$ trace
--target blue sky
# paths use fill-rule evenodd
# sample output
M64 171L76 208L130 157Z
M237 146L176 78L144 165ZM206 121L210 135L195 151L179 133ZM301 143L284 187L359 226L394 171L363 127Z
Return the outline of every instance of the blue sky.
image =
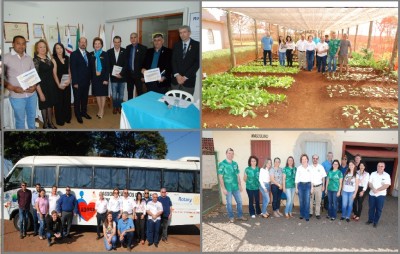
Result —
M159 133L163 136L168 147L168 153L165 159L175 160L187 156L193 156L200 157L200 142L201 132L199 131L186 132L176 131L160 131Z

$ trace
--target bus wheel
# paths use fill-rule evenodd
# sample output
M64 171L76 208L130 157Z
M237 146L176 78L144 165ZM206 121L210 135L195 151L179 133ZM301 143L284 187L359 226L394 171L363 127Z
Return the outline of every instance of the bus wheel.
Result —
M19 213L18 213L14 216L13 221L14 226L20 233L19 222ZM29 213L28 218L27 231L30 231L33 225L33 218L31 214L32 213Z

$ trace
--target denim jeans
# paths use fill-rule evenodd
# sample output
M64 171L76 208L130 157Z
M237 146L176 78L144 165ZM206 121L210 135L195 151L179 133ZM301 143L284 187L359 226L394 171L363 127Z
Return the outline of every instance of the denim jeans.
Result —
M341 193L339 197L337 197L337 211L341 211L340 212L342 211L342 196Z
M285 66L285 64L286 52L279 52L279 62L281 66Z
M48 233L47 231L46 236L48 243L51 243L51 239L54 235L55 234L51 234L49 231ZM60 232L54 232L57 233L62 233ZM56 237L55 239L57 239Z
M113 107L116 108L120 108L124 97L124 93L126 82L111 82L112 93Z
M350 192L342 191L342 216L340 217L344 218L349 219L352 211L353 201L352 196L354 193L355 192Z
M249 213L251 216L256 214L260 214L261 213L259 195L259 190L250 190L246 189L247 195L248 193L249 203ZM255 209L254 206L254 202L255 204Z
M293 205L294 196L295 192L295 188L286 188L286 201L285 214L287 214L292 213Z
M24 232L26 234L27 229L28 225L28 222L29 210L27 210L19 208L19 222L20 234L21 236Z
M15 128L18 129L25 129L25 119L28 129L36 129L35 122L37 103L37 95L35 91L32 96L24 98L14 98L10 97L10 102L14 112L15 124Z
M104 237L104 245L106 250L109 251L113 249L114 248L116 248L117 238L117 237L115 234L113 237L112 235L111 241L111 245L109 245L107 239L106 241L106 237Z
M264 188L260 186L260 190L263 198L262 203L262 208L261 210L262 214L266 214L267 212L267 208L269 201L270 184L268 183L264 183ZM265 187L266 191L264 189Z
M45 224L46 226L45 219L46 215L42 215L42 218L40 218L40 214L38 217L40 226L39 227L39 236L45 237L45 232L44 234L45 228Z
M134 232L129 232L125 233L123 241L122 240L121 244L125 243L128 247L131 247L134 235Z
M274 184L271 184L271 190L273 197L272 208L273 206L273 211L279 210L280 209L280 205L282 193L282 189L278 189L280 188L276 185Z
M310 71L312 70L314 63L315 50L309 51L311 50L307 50L306 52L307 66L307 70Z
M384 204L384 203L386 196L379 196L377 197L369 195L369 218L368 220L376 224L378 223L381 215Z
M306 219L309 219L309 215L310 199L311 183L309 182L304 183L299 181L298 186L299 203L300 207L300 217L302 217Z
M149 219L148 222L147 226L148 230L147 239L149 243L158 243L159 241L159 234L160 224L161 220L156 220L155 222L151 219Z
M332 56L328 54L327 60L328 66L328 71L331 72L335 72L336 70L337 58L336 56ZM333 63L333 67L332 65Z
M337 203L338 205L337 198L337 191L329 191L328 189L328 197L329 203L328 210L328 214L330 218L335 218L336 220L337 212Z
M326 64L327 56L322 56L322 57L317 55L317 68L318 72L320 72L324 73L326 68Z
M227 195L226 196L226 206L228 213L229 219L233 219L234 217L232 206L232 196L234 197L237 204L237 214L238 218L244 217L243 216L242 205L242 201L241 194L239 190L235 190L237 191L228 191Z
M38 216L37 211L36 209L33 209L33 225L34 233L37 234L38 232L39 227L38 223L39 225L39 220Z
M269 59L270 65L272 65L272 54L271 50L263 50L263 62L265 67L266 63L266 56L268 53L268 57Z

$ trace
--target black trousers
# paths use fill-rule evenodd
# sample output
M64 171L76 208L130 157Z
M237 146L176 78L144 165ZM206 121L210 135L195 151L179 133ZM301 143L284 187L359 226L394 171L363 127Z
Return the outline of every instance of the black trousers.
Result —
M96 226L97 232L97 236L98 234L99 238L102 231L103 227L103 224L106 218L106 214L107 214L106 212L101 214L97 213L96 215L97 223L97 228Z
M134 87L136 87L137 95L139 96L143 94L144 93L143 88L143 84L141 80L141 77L137 77L137 74L135 74L131 71L128 75L127 80L127 84L128 100L132 99L133 97Z
M64 89L65 90L57 89L57 101L55 105L55 112L56 124L58 125L62 125L66 122L70 122L71 120L71 116L72 112L71 107L71 87L69 86Z
M293 50L291 49L287 49L286 52L287 62L287 66L293 66Z
M364 199L367 194L367 191L365 191L362 197L360 197L360 193L363 189L363 187L358 187L357 193L355 198L353 202L353 213L358 217L362 216L361 215L363 204Z
M271 66L272 64L272 51L270 50L263 50L263 61L265 66L266 64L266 57L268 53L268 58Z
M135 229L138 241L139 240L145 240L145 227L146 215L142 220L141 217L144 214L142 213L136 213L137 219L134 220L135 225Z
M82 115L87 113L88 96L89 90L89 84L78 84L78 88L73 88L74 98L74 108L75 116L77 117L81 117Z
M151 82L145 83L146 87L147 87L147 91L153 91L158 93L165 94L169 89L170 91L170 85L166 86L167 85L163 84L165 82L167 81L165 81L162 83L157 82Z

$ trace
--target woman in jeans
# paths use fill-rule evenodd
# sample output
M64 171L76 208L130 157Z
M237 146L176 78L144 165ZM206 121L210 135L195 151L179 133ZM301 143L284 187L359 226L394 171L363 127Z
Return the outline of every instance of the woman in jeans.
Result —
M283 181L282 179L283 187L283 191L286 195L287 199L286 198L285 217L288 218L293 217L292 212L294 195L295 191L295 180L296 168L294 165L294 158L291 156L289 156L286 163L286 167L283 170Z
M343 175L341 171L339 169L339 165L340 165L338 160L334 160L332 163L332 169L328 172L327 177L326 188L325 192L328 196L328 203L329 201L328 210L328 214L327 218L332 220L332 221L336 219L337 213L337 199L340 195L342 187L342 183Z
M264 163L263 167L260 170L259 178L260 188L261 193L263 197L262 205L261 214L262 217L267 218L270 216L267 211L267 207L269 202L270 182L270 176L269 171L272 167L272 163L271 159L267 158Z
M306 221L309 221L310 194L313 190L313 185L311 184L312 180L312 168L308 165L309 159L306 154L302 154L300 158L301 165L297 169L295 178L296 188L296 192L299 196L300 214L300 219L305 218Z
M313 36L311 35L309 35L306 44L306 52L307 66L307 70L310 71L311 71L314 65L314 61L316 46L315 42L313 40Z
M281 66L285 66L286 50L287 49L286 42L281 35L280 37L279 35L279 46L278 50L279 58L279 62Z
M350 217L352 210L353 200L355 199L356 195L356 190L358 190L359 180L356 176L356 168L355 163L353 160L349 162L349 167L346 172L344 176L342 194L342 213L341 220L347 219L345 220L348 222L350 221Z
M273 212L274 217L280 217L284 215L279 211L282 192L283 191L282 176L282 169L283 168L279 167L281 162L279 158L275 158L274 161L274 167L270 170L271 190L273 196L273 200L272 204L274 213Z
M49 213L49 203L48 199L45 194L45 190L41 188L39 196L36 200L35 203L35 208L38 214L39 221L40 225L39 230L39 239L44 240L42 239L46 239L45 232L44 234L45 225L45 221L46 217Z
M258 158L254 156L250 156L248 160L248 166L245 170L244 176L244 180L246 183L246 191L248 195L249 201L249 211L251 218L255 218L255 214L261 214L260 204L259 197L259 172L260 170L258 166ZM255 204L255 209L254 206L254 202Z
M362 207L363 202L366 195L365 193L366 193L368 187L368 183L370 174L369 173L365 171L366 167L365 162L361 161L358 167L359 169L356 176L359 180L359 184L357 192L356 197L353 204L353 210L354 216L353 214L353 219L357 221L359 220L361 215Z

